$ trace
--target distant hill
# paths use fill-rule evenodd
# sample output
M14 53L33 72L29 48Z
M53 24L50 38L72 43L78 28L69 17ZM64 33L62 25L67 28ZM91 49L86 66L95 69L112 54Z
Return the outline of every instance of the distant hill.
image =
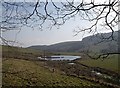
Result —
M72 41L70 42L64 42L51 45L47 46L45 45L42 46L40 45L28 47L30 48L40 50L54 51L63 52L68 52L75 51L81 47L81 41Z
M114 40L111 41L109 38L109 40L105 38L108 38L111 34L111 32L109 33L96 34L96 35L86 37L81 40L83 41L75 41L63 42L51 45L38 45L27 47L30 48L38 50L44 50L54 52L80 52L84 51L88 49L92 51L101 52L114 52L112 51L117 52L118 50L118 36L119 34L117 33L120 33L120 31L115 31L113 35L114 35Z

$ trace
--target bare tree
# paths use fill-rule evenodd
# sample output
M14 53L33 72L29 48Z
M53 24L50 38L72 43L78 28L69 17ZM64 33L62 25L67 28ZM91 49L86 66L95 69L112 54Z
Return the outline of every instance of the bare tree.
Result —
M113 33L114 33L114 29L118 26L119 21L118 17L120 13L119 12L118 8L119 4L119 0L107 0L103 2L97 2L94 0L89 1L85 0L81 0L78 2L66 0L62 2L62 1L58 3L51 0L52 1L45 0L47 1L40 2L40 0L37 0L37 2L7 2L3 1L2 4L2 22L0 23L1 25L1 30L3 33L7 31L16 30L20 30L24 27L29 27L33 29L40 28L38 29L43 30L46 23L49 23L48 27L50 28L48 29L52 29L52 27L57 27L61 26L71 19L79 16L80 20L85 20L90 22L91 24L87 27L80 28L77 30L75 30L77 36L78 33L87 31L90 32L97 33L102 29L106 29L111 31L111 35L106 37L105 37L101 35L103 40L105 39L109 39L114 40ZM0 37L4 43L10 42L4 38L1 35Z

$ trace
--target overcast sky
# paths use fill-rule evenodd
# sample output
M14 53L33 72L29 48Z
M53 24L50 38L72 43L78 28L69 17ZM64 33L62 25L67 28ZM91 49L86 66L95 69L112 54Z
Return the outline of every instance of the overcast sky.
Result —
M26 27L21 30L20 32L16 31L9 31L4 33L3 35L6 39L11 40L15 40L20 42L18 43L22 43L22 46L40 45L48 45L61 42L72 41L81 41L83 37L88 36L88 35L87 31L84 36L84 33L80 33L76 36L73 36L77 33L73 31L76 29L78 29L78 26L82 24L86 26L87 22L83 22L85 23L79 21L79 19L73 19L68 21L66 21L68 22L59 28L60 29L54 28L50 30L51 29L44 29L43 31L36 29L38 30L33 30L29 28L26 28Z
M74 32L74 30L78 30L78 27L90 26L88 25L92 23L85 21L79 19L79 17L75 17L77 18L73 18L69 20L63 25L58 29L55 27L51 30L47 29L48 24L46 24L46 27L44 27L43 31L37 29L33 30L32 29L27 27L23 27L21 31L20 32L18 31L9 31L2 34L3 37L9 40L14 40L18 41L18 42L23 45L19 45L21 46L26 47L33 45L48 45L57 43L61 42L72 41L81 41L83 37L85 37L90 35L93 33L89 34L88 32L83 33L79 33L77 36L73 36L77 33ZM102 31L98 31L101 32L108 32L106 31L100 30Z

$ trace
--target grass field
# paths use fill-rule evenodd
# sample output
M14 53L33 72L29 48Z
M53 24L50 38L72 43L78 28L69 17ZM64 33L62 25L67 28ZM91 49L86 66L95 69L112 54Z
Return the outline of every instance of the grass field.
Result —
M71 86L75 88L77 87L82 88L106 88L107 84L104 85L106 86L102 86L102 84L98 83L97 80L93 81L90 75L91 71L90 71L89 67L87 68L82 65L81 66L78 62L77 64L72 66L67 63L70 61L41 61L36 58L44 53L30 49L21 48L15 47L3 46L2 49L3 56L2 61L2 79L3 77L2 83L3 87L6 86L46 86L46 87L48 86L52 88L58 88L58 86L61 86L61 88L64 86L69 87ZM87 58L83 56L81 57L84 59L76 60L80 62L89 66L98 67L109 69L117 72L118 71L118 61L117 56L113 55L110 59L106 59L102 61L100 60L85 59L83 58ZM66 54L75 55L79 55L79 53L74 54L72 53L63 53ZM52 53L49 52L45 53L49 55L52 54L56 54L57 53ZM79 77L78 76L78 72L80 72ZM55 68L55 71L53 71L53 68ZM89 80L87 79L89 76ZM84 76L84 80L83 78ZM102 83L104 83L103 81Z
M9 58L9 59L3 61L3 86L56 86L54 87L59 86L82 86L79 88L84 88L82 87L89 88L87 87L95 88L97 87L98 88L100 87L101 88L100 85L93 83L92 83L88 81L79 79L79 78L67 76L62 74L59 73L61 72L54 72L54 73L49 70L49 69L42 67L43 63L39 63L40 65L37 64L33 61L24 60L16 59Z
M11 58L24 59L33 60L38 59L36 58L44 55L44 51L40 51L32 49L26 48L17 47L7 46L2 46L2 57L5 58ZM46 51L46 55L50 55L53 53L47 52ZM0 45L0 47L1 47L1 46Z
M85 59L79 60L80 63L90 66L94 67L98 67L103 68L117 72L119 72L120 74L119 63L120 65L119 61L120 62L119 58L120 59L118 55L113 55L108 58L103 59L105 60L99 59L96 60L92 59Z

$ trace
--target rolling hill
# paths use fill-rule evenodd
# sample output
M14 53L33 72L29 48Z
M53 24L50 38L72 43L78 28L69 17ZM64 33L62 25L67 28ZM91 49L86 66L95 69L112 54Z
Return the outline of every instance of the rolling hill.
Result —
M52 62L52 65L59 65L58 62L44 61L36 59L35 58L36 56L41 54L41 53L35 50L22 48L18 47L9 46L0 46L1 47L2 47L2 54L3 52L2 59L2 88L8 88L6 87L13 88L22 87L22 88L26 87L27 88L35 87L40 88L59 88L57 87L61 88L65 87L66 88L95 88L93 87L102 88L107 88L107 85L101 85L95 81L91 81L81 77L81 78L74 76L67 75L67 74L58 68L56 67L54 67L55 70L53 72L53 67L50 65ZM62 62L62 63L68 65L65 67L69 66L66 62Z
M118 52L118 36L119 34L117 33L120 33L119 31L117 31L113 33L114 37L113 35L114 39L115 40L111 40L111 38L109 39L105 39L108 38L111 34L111 32L109 33L96 34L96 35L86 37L81 40L83 41L75 41L63 42L51 45L38 45L27 47L30 48L38 50L44 50L52 52L80 52L84 51L88 49L92 51L99 52ZM112 46L112 50L111 48Z

